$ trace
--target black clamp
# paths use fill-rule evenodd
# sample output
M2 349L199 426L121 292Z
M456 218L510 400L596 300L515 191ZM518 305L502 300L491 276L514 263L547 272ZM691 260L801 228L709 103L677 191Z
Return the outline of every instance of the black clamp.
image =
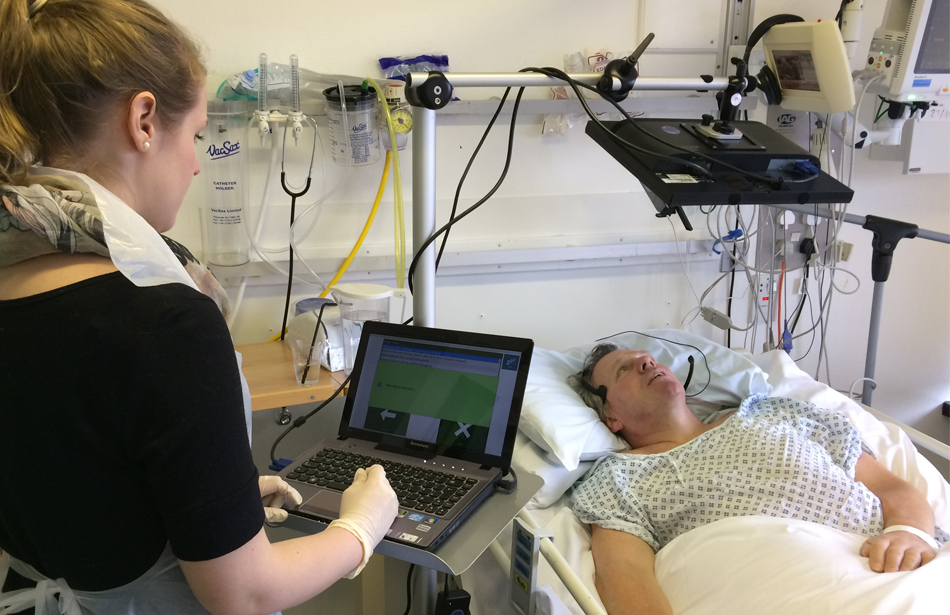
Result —
M914 238L918 235L919 227L910 223L869 215L862 226L865 230L869 230L873 233L872 246L873 250L872 263L872 280L876 282L886 282L889 276L893 255L899 241L904 238Z
M717 93L716 97L720 105L720 121L716 125L716 130L724 134L732 134L733 130L731 124L738 116L738 106L741 102L743 94L749 91L750 83L748 76L748 68L746 62L739 58L733 57L730 62L736 66L736 74L729 78L727 88L722 92ZM734 101L738 94L738 102Z
M422 107L432 110L438 110L443 108L450 102L453 91L452 85L443 73L439 71L430 71L425 81L417 86L412 84L411 74L407 75L406 92L407 101L413 106Z
M596 85L599 94L619 103L626 99L627 95L632 89L639 75L637 68L637 63L640 57L655 37L654 33L649 33L636 49L627 58L610 61L605 67L603 75ZM619 81L621 89L613 90L613 84L615 80Z

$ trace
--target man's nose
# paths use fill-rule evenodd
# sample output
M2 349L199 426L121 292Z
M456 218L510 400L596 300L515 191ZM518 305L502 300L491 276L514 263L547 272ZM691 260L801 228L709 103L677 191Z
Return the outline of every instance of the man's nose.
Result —
M644 372L655 367L656 363L652 356L646 355L640 358L640 372Z

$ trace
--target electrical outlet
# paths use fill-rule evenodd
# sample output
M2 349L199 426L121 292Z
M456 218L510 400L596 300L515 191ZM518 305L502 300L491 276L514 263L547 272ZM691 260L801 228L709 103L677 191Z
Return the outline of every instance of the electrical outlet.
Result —
M732 271L740 272L745 270L744 266L732 260L731 255L726 253L724 248L720 260L720 265L719 269L720 273L724 273Z
M842 241L838 241L836 245L837 245L837 259L841 262L847 262L849 259L853 248L853 244L846 242Z
M769 283L769 276L765 275L760 275L757 280L757 289L756 289L759 305L761 307L767 310L769 309L771 304L770 301L772 294L772 290Z

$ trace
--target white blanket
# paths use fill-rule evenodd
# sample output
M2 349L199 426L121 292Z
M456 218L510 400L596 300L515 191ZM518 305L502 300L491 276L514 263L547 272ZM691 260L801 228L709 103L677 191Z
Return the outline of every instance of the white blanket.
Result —
M864 538L810 523L756 516L726 519L679 536L658 553L655 567L658 580L677 615L732 614L761 614L896 615L950 612L950 603L945 586L950 576L950 544L941 549L936 560L915 571L881 574L869 571L868 560L857 555ZM792 397L847 414L882 463L926 494L938 526L950 530L950 487L931 464L918 454L909 440L897 427L880 423L857 404L801 372L784 352L777 351L756 357L756 362L768 373L774 396ZM567 494L552 505L531 513L556 536L555 545L594 596L596 596L589 530L571 512ZM473 595L475 615L510 615L514 612L508 604L507 576L487 552L463 577L463 584ZM545 615L579 615L583 613L543 558L539 573L538 613ZM510 530L499 538L506 551L510 542Z
M679 536L658 553L655 568L658 580L676 614L691 615L719 614L826 615L854 614L879 615L931 614L945 612L949 602L945 586L950 576L950 549L943 547L934 561L912 572L876 573L869 569L867 559L856 555L865 538L805 521L787 520L761 516L725 519Z

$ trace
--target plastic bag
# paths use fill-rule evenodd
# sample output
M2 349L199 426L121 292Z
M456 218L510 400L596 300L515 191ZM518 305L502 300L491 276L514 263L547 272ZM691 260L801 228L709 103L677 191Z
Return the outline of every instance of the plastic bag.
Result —
M542 134L563 136L586 115L582 113L563 114L559 113L549 113L544 116L542 126ZM564 71L569 74L585 72L584 58L578 51L572 54L564 55L563 60ZM566 86L557 86L552 88L552 98L556 100L577 99L572 89Z
M336 86L341 80L344 86L361 84L365 78L346 75L327 75L301 68L299 68L301 106L305 111L314 112L313 106L322 109L325 104L323 89ZM219 87L216 98L223 100L249 100L256 101L258 97L258 69L249 69L241 73L230 76ZM268 100L287 107L291 106L291 70L288 64L269 63L267 71L267 90ZM381 86L397 82L390 80L379 80Z
M427 72L434 71L447 72L449 68L449 59L447 55L436 55L422 54L424 55L412 56L384 57L379 59L379 64L385 78L405 81L405 74L412 72Z

